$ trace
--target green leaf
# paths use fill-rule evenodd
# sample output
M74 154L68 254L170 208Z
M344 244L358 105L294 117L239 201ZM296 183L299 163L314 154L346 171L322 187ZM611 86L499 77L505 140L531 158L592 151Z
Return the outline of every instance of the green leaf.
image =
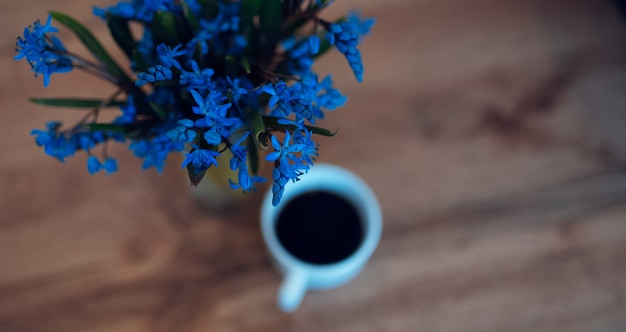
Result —
M282 20L282 4L281 0L264 0L260 9L259 16L259 22L261 30L268 35L272 35L281 30Z
M258 50L260 30L255 25L255 19L257 25L263 0L244 0L241 6L241 15L240 26L242 35L247 39L247 45L245 51L246 56L256 59Z
M214 18L218 15L219 11L219 7L218 3L223 0L204 0L199 2L203 3L202 4L202 11L201 16L204 18L211 19L209 18Z
M132 93L133 99L133 103L134 103L137 115L152 115L155 113L154 112L148 104L145 94L138 93L134 93L133 95Z
M179 86L180 84L178 80L166 80L164 81L160 81L154 82L154 85L157 86Z
M138 72L145 72L148 70L149 66L148 62L147 62L142 54L136 49L134 49L132 54L132 58L134 62L134 67L133 69Z
M259 46L261 47L261 58L269 58L273 53L277 44L281 38L280 34L282 26L282 4L281 0L264 0L259 14L259 28L261 35L259 36L260 40Z
M155 102L150 102L149 105L153 112L161 119L165 119L167 116L168 111L165 106L159 104Z
M191 162L186 166L191 184L192 187L196 187L201 181L204 177L206 175L207 169L201 170L196 169Z
M155 36L156 40L164 43L172 47L176 46L183 43L183 31L176 15L171 12L159 10L155 12L152 23L152 30Z
M294 131L297 127L293 125L286 125L278 123L279 118L268 116L262 116L264 122L266 126L271 128L285 130ZM315 126L305 125L304 127L309 130L314 134L330 137L336 135L337 131L333 132L327 129Z
M232 76L237 75L238 72L241 66L240 63L237 62L237 58L232 55L228 55L224 57L225 62L222 68L223 72L227 75L231 75Z
M125 134L131 130L131 127L128 125L105 124L103 124L105 123L90 123L82 125L88 129L88 130L93 131L105 131L118 133Z
M122 49L129 59L133 57L133 52L137 44L133 37L128 24L128 20L109 14L107 17L107 24L109 28L111 35L121 49Z
M108 107L112 107L124 105L124 102L116 101L112 100L92 99L70 98L30 98L29 100L34 103L37 104L54 107L82 108Z
M252 112L250 115L250 120L252 132L252 137L258 149L264 150L268 149L269 145L269 139L266 133L266 125L263 117L260 113L256 112Z
M85 46L107 69L111 73L123 82L132 82L120 67L88 29L71 17L62 13L53 11L49 13L55 20L64 25L75 33Z
M250 136L249 136L247 142L248 140L248 156L247 160L249 164L252 174L257 175L259 170L260 164L259 152L256 144L254 139Z
M241 6L241 19L240 24L241 30L244 35L249 35L250 31L254 29L254 17L257 17L259 15L263 1L264 0L244 0Z
M195 187L199 184L206 174L208 169L209 168L199 169L193 166L193 163L189 163L186 167L188 171L189 178L192 186ZM214 150L214 151L218 148L215 146L206 144L206 141L202 139L198 144L200 149ZM193 148L189 153L196 151Z
M87 123L82 126L91 131L100 131L118 133L122 135L127 138L136 138L140 137L145 136L147 130L153 126L153 124L147 123L137 123L120 125L116 124L104 123Z
M250 74L251 72L251 64L249 59L247 58L242 58L240 62L240 64L242 68L247 73L245 74Z
M182 2L183 12L185 18L187 23L191 29L195 32L199 30L200 26L196 17L191 9L186 2Z
M329 41L322 37L320 37L321 40L319 49L318 53L313 56L314 60L315 59L323 55L329 51L332 47L332 45Z

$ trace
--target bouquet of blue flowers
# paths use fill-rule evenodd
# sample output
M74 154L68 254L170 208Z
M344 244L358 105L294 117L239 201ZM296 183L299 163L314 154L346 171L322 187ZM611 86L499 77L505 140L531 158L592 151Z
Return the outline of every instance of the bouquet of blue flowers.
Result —
M182 167L187 168L191 184L195 186L201 181L208 168L217 166L216 157L229 149L231 155L230 166L238 178L229 180L231 188L246 192L256 189L254 184L267 180L258 175L260 152L265 151L264 159L273 163L272 180L273 204L278 204L286 183L299 179L313 164L319 150L312 135L332 136L333 132L315 125L317 120L324 118L324 112L334 110L345 103L346 99L334 86L330 75L320 79L311 69L315 60L333 47L344 54L358 81L362 81L363 67L358 47L361 37L369 33L374 19L361 19L357 12L332 21L321 18L320 13L332 3L326 0L132 0L104 8L95 7L93 13L105 22L113 39L127 57L128 72L114 59L87 28L71 17L60 12L51 12L44 24L36 20L17 40L16 59L26 59L36 76L43 76L43 85L48 87L52 75L79 69L113 84L117 89L113 94L102 99L68 98L32 98L33 102L49 106L86 108L87 114L74 125L64 126L58 121L48 122L46 128L32 130L36 142L49 155L63 161L82 149L88 154L87 169L92 174L102 170L109 173L117 171L117 162L106 153L109 141L125 142L136 156L143 159L143 169L154 167L160 172L169 153L185 153ZM70 52L54 34L59 31L52 24L53 20L71 30L82 42L93 57L89 59ZM121 110L121 114L109 122L102 122L98 115L107 108Z

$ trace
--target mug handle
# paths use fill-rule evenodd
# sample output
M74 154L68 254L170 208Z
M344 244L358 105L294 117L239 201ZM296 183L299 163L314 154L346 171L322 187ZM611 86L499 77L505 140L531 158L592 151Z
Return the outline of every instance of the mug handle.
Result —
M299 269L294 269L286 272L285 278L280 288L278 295L278 304L281 309L286 312L292 312L297 309L300 304L307 289L307 277L305 272Z

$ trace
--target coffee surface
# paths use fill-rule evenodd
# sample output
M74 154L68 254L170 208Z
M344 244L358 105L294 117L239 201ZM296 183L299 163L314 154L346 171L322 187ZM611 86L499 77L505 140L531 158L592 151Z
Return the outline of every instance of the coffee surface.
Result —
M362 240L363 229L359 214L352 204L342 197L326 191L316 191L299 195L288 201L280 213L276 225L276 230L278 238L283 247L294 256L303 261L314 264L330 264L343 260L357 250Z

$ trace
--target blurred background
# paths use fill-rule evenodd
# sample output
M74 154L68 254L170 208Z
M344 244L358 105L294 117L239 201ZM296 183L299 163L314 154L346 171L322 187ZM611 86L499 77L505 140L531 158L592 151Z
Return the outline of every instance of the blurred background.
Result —
M113 93L114 88L80 73L53 76L51 85L44 90L41 78L33 78L27 63L13 61L16 37L37 18L45 20L47 10L64 11L90 27L110 49L114 48L104 24L90 14L92 5L106 6L113 1L41 0L2 0L0 12L0 331L441 331L626 331L626 70L626 24L621 2L609 0L338 0L326 14L329 19L354 8L377 18L377 25L361 47L365 69L364 82L358 85L342 56L334 51L316 65L319 75L332 73L338 88L350 98L345 107L329 115L323 126L340 129L334 138L321 138L320 161L342 165L363 177L377 194L384 212L384 233L379 247L365 271L352 283L336 290L308 293L297 313L285 314L277 309L274 298L282 277L273 269L261 239L258 214L262 192L236 214L211 215L195 203L177 160L170 160L163 175L141 170L141 163L124 146L112 145L109 153L119 159L120 171L112 176L88 174L83 153L62 164L44 154L28 133L51 119L72 120L80 118L80 111L45 108L28 103L27 97L66 96L99 97ZM81 44L65 29L60 34L69 50L80 50Z

